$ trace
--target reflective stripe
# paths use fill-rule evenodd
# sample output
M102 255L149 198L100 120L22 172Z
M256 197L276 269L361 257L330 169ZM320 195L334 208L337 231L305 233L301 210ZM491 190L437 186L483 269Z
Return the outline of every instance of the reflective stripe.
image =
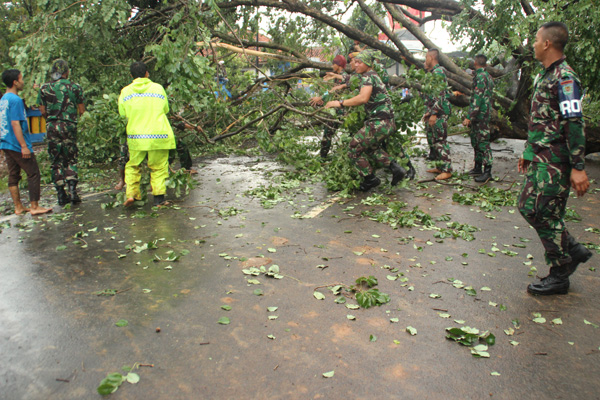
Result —
M161 94L155 93L133 93L135 94L131 94L123 98L123 102L125 102L129 100L134 97L151 97L158 98L164 100L165 98L165 96Z
M168 134L143 134L139 135L127 135L128 140L129 139L166 139L168 138Z

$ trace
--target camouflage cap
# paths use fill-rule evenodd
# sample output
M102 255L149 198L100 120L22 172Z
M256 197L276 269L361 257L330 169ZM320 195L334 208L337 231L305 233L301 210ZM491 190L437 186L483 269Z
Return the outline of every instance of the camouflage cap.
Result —
M58 60L55 60L52 66L50 73L53 80L56 80L61 78L63 74L69 71L69 67L67 61L60 59L56 59Z
M354 57L357 59L361 61L365 64L370 67L372 67L377 58L375 52L371 50L364 50Z

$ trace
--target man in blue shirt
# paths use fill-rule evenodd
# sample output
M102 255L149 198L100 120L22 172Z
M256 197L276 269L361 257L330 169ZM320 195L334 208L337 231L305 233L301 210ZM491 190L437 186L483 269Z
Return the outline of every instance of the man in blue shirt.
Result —
M22 90L24 86L23 76L19 70L10 69L2 72L2 79L7 88L6 92L0 100L0 148L4 153L9 173L8 180L8 187L15 206L15 214L19 215L29 211L33 215L43 214L51 211L51 209L39 207L40 191L40 171L31 145L23 100L18 96L18 92ZM21 178L21 170L25 171L27 175L30 201L30 208L25 208L21 201L18 184Z

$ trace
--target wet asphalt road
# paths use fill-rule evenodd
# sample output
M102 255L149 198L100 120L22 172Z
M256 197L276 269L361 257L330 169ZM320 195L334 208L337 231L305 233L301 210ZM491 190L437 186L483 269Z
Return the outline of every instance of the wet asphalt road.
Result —
M208 159L200 170L200 186L174 208L152 211L148 206L135 210L101 208L112 199L105 194L88 197L82 205L49 216L4 218L12 225L0 234L0 399L100 399L95 389L106 375L139 362L139 384L124 383L110 398L119 399L367 399L484 399L600 399L600 312L598 254L573 276L570 295L545 298L526 295L531 266L545 276L542 246L514 206L487 212L451 201L457 186L412 183L387 194L383 187L374 192L407 204L406 211L416 206L430 215L439 228L452 221L480 228L473 241L433 237L437 230L420 227L394 229L363 216L363 212L385 208L360 203L374 193L334 201L321 185L303 183L272 209L263 209L259 198L242 195L246 190L270 183L282 169L275 163L248 158ZM357 277L373 275L379 280L378 289L390 295L391 303L369 309L349 309L335 300L327 285L352 284ZM594 182L588 196L570 199L568 204L582 216L583 222L567 224L579 241L600 244L598 234L584 230L599 227L598 207L600 187ZM489 348L490 358L474 358L468 348L445 338L445 328L467 326L493 332L497 343ZM515 143L494 145L496 164L494 175L504 179L490 185L515 191L522 179L515 174ZM469 167L466 140L453 138L457 171ZM283 279L243 274L243 268L278 265ZM594 180L600 178L599 162L590 160L587 171ZM477 291L474 297L448 280L459 280ZM113 297L95 294L107 288L118 291ZM428 178L423 161L419 159L420 178ZM547 320L542 325L533 321L536 312ZM326 299L318 300L312 295L317 287ZM121 318L129 322L124 328L114 325ZM418 331L413 337L405 331L409 325ZM222 317L230 318L227 326L216 323ZM156 243L156 249L144 249L147 242ZM322 373L336 371L332 378L323 378ZM450 221L435 221L446 213Z

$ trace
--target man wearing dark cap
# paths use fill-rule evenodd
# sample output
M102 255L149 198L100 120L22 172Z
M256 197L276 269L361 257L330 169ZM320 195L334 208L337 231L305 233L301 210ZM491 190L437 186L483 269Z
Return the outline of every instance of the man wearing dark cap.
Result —
M339 89L339 86L345 82L348 75L345 71L346 63L346 58L342 55L337 55L332 62L332 66L333 72L327 72L324 78L325 81L334 80L336 86L321 96L317 96L310 99L310 104L313 106L320 106L332 96L329 95ZM331 148L332 140L339 125L340 124L334 124L330 126L326 124L324 130L323 137L321 141L321 146L320 155L322 158L326 158Z
M391 100L381 79L373 69L376 58L372 51L366 50L357 55L354 60L356 72L362 76L360 91L358 95L349 99L338 101L329 101L324 107L329 108L336 108L351 107L363 105L367 114L363 128L356 133L349 145L350 149L348 155L354 161L359 173L363 178L359 190L367 191L379 185L381 180L375 176L376 167L383 166L388 168L393 175L391 185L395 186L406 177L412 179L414 175L414 170L408 158L402 148L398 149L401 157L406 159L409 172L392 159L382 146L386 139L392 134L396 132L396 128Z
M51 164L51 174L57 193L59 206L64 206L70 202L74 204L82 202L77 192L78 175L77 170L77 117L85 112L83 90L79 85L69 80L69 66L65 60L58 59L53 62L51 73L51 81L42 85L37 100L40 110L46 121L48 148ZM65 186L69 188L69 194L65 190Z

